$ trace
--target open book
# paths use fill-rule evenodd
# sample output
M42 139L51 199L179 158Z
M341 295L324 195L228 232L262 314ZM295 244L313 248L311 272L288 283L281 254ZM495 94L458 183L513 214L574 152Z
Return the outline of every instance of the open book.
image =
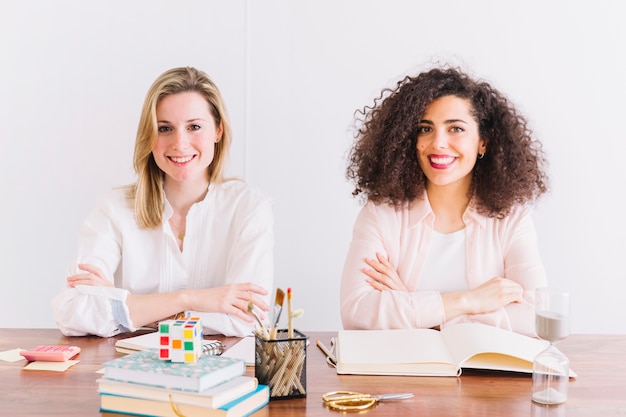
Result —
M399 375L432 376L459 376L464 368L509 371L531 373L535 356L548 346L547 342L495 327L477 323L463 323L446 327L441 331L430 329L366 330L342 330L338 332L337 347L337 374ZM576 376L572 371L570 376Z

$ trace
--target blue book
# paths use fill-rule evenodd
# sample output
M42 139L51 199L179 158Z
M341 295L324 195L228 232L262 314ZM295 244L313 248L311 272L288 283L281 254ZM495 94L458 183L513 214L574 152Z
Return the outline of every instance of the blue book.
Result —
M200 392L237 377L245 374L246 370L245 362L241 359L209 355L201 356L195 363L174 362L167 360L159 359L158 349L148 349L108 361L103 364L105 377L116 380L167 388L181 389Z
M177 417L181 416L190 417L243 417L248 416L258 410L267 405L269 401L269 387L266 385L258 385L255 390L219 408L209 408L200 406L185 404L178 404L173 401L159 401L133 397L129 397L100 393L100 410L104 412L109 412L130 414L140 416L169 417Z

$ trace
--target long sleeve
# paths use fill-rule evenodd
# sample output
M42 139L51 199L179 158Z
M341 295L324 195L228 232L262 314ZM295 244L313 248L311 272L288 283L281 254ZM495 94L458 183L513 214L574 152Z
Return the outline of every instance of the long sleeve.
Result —
M128 324L126 328L115 320L115 314L119 317L128 317L128 312L125 302L128 291L116 288L80 285L75 288L67 288L54 298L52 303L56 322L62 333L67 336L81 336L92 334L104 337L110 337L125 331L132 331L137 330Z
M419 243L425 237L416 235L412 219L418 214L413 215L406 210L368 203L360 212L355 222L352 241L345 261L341 285L340 303L343 327L347 329L383 329L406 328L426 328L438 325L444 321L443 305L438 291L379 291L372 288L366 281L366 276L361 269L367 267L365 257L374 257L378 251L387 256L396 267L400 277L409 289L415 289L417 282L412 271L416 263L426 255L419 253Z
M52 302L56 323L65 335L80 335L93 334L105 337L136 329L131 320L126 301L127 294L143 294L166 293L174 291L212 288L233 283L254 282L269 291L273 288L273 213L270 199L241 181L234 180L211 186L204 200L193 205L187 216L187 227L183 251L181 252L168 224L168 219L172 212L169 202L165 202L163 225L147 231L138 227L123 189L117 189L103 197L96 208L85 220L79 238L78 255L75 264L86 263L101 269L106 277L114 284L114 288L80 286L76 288L65 288ZM253 325L225 314L189 312L202 318L206 333L240 336L248 334L253 330Z
M532 206L519 206L503 219L485 218L473 213L474 221L468 221L468 243L467 270L469 288L474 288L494 277L502 277L516 281L524 288L523 302L510 304L490 313L460 316L447 321L445 325L463 322L480 322L531 336L535 336L534 299L535 289L547 285L547 281L545 271L538 247L536 230L532 218Z
M125 197L118 192L104 197L99 201L97 206L84 221L79 234L79 244L77 258L69 270L69 274L79 273L77 263L85 263L99 268L110 282L114 283L117 288L82 285L72 289L65 284L63 291L52 300L52 307L57 325L63 334L70 336L79 336L91 334L107 337L126 331L134 331L125 302L128 290L121 288L121 282L114 280L121 260L121 240L120 227L111 220L116 216L115 204L110 203Z
M513 236L504 257L505 271L505 277L519 282L524 288L524 302L517 304L511 304L505 307L513 331L532 336L536 335L535 328L535 289L547 286L547 277L538 246L536 229L529 209L519 214L519 219L514 230Z
M531 215L532 209L526 206L516 208L509 215L502 219L483 216L470 206L464 215L466 243L466 271L467 289L475 288L494 277L504 277L518 282L524 289L524 302L510 304L491 313L459 316L452 318L446 318L440 291L420 290L420 282L427 256L431 262L438 260L438 254L431 251L430 243L433 231L434 216L426 198L404 207L392 207L370 203L363 207L355 222L352 241L345 262L341 285L341 312L344 329L424 328L448 325L461 322L479 322L530 335L534 335L534 292L537 287L546 286L546 278L537 243L537 237ZM377 291L366 282L366 275L361 271L366 265L364 259L374 257L377 252L386 255L409 291Z

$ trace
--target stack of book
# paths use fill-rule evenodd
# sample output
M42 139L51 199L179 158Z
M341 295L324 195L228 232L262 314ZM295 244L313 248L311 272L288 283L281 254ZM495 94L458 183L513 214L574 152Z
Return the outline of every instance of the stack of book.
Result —
M209 355L202 356L194 363L175 362L159 359L158 350L149 349L124 356L104 363L104 377L97 381L101 411L148 416L176 417L180 416L191 417L197 416L210 417L233 417L246 416L265 406L269 400L269 390L267 386L259 384L256 378L245 375L246 371L245 362L241 359Z

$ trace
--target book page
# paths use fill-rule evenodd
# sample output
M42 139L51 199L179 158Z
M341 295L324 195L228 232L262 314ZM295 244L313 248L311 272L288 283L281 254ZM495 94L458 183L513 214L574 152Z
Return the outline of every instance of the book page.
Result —
M443 329L442 334L455 361L462 368L488 369L524 372L532 372L532 363L535 356L547 347L547 342L499 328L478 323L461 323Z
M152 348L156 349L159 348L159 333L155 331L155 332L148 333L141 335L118 340L115 344L116 348L120 348L125 349L128 351L138 351L147 349Z
M246 366L255 366L255 336L247 336L249 337L244 337L230 348L226 349L222 356L235 358L242 359L246 362Z
M401 329L397 330L345 330L339 332L338 343L338 373L411 374L435 374L456 375L456 367L454 358L449 352L439 331L430 329Z

